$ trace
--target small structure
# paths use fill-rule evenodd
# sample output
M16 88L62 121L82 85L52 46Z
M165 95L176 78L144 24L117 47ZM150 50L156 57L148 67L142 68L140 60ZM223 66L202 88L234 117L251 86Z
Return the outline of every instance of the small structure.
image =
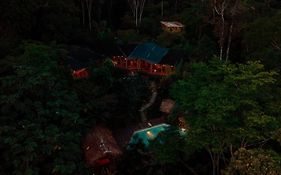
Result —
M160 133L166 130L170 127L170 125L163 123L161 124L150 127L139 130L134 132L129 143L129 147L131 143L132 144L136 144L140 142L141 142L146 146L150 145L149 144L149 141L154 140L159 134Z
M99 125L95 127L94 127L91 132L87 134L83 143L83 148L85 156L86 161L89 166L94 167L102 166L110 164L114 159L114 158L118 156L122 153L113 136L110 130L103 126Z
M161 124L165 123L165 119L164 117L160 117L160 118L151 119L145 122L137 124L133 124L125 128L121 128L113 132L116 139L119 145L123 148L128 148L128 144L131 143L132 137L136 131L138 131L150 128Z
M140 44L135 47L135 48L128 57L124 56L113 56L113 57L112 61L115 66L119 68L134 72L143 72L147 73L151 75L163 76L167 76L173 74L175 71L175 65L172 65L169 61L169 64L165 64L165 59L164 59L167 54L169 50L170 49L164 48L163 48L154 43L143 43L145 44ZM174 63L176 63L175 60Z
M174 108L175 104L175 101L174 101L170 99L163 99L160 106L160 111L167 114L170 114Z
M184 25L182 23L175 21L162 21L160 22L163 29L165 31L173 33L180 33L184 31Z
M72 75L73 78L76 79L81 79L88 78L89 77L89 73L87 69L85 68L84 68L77 70L73 70Z
M88 78L90 75L88 70L86 69L92 65L98 64L98 63L104 59L105 58L101 55L87 48L85 48L77 46L68 46L70 47L66 48L68 53L66 59L64 60L66 65L71 69L71 73L73 78L75 79L79 79Z

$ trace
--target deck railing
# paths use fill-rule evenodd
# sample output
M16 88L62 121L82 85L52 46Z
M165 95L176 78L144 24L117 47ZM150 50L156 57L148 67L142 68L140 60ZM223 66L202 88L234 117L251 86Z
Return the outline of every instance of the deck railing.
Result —
M115 67L122 69L125 69L129 71L142 72L144 72L151 75L163 76L167 76L173 74L175 71L175 67L171 65L161 64L152 64L146 61L138 59L129 59L123 56L114 56L112 59L112 61Z

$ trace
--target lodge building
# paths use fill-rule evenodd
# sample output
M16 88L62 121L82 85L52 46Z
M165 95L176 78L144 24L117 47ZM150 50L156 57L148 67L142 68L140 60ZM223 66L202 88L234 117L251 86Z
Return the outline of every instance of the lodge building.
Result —
M174 33L180 33L184 31L184 25L182 23L175 21L162 21L160 22L163 30L167 32Z
M176 58L172 56L175 54L171 54L170 49L164 48L161 47L154 43L144 43L136 46L134 50L127 56L121 55L112 57L112 61L115 67L127 70L131 72L142 72L146 73L150 75L161 76L168 76L174 73L175 73L177 64L178 64L181 59L182 58Z

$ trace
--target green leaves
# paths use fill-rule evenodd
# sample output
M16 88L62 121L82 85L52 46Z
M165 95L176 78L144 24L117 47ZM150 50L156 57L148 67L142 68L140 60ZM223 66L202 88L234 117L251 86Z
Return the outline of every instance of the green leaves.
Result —
M281 11L277 10L275 14L267 14L267 16L262 18L258 18L254 21L253 22L248 24L246 32L244 33L244 37L243 42L245 43L245 47L243 47L248 49L243 52L249 57L252 58L255 58L251 60L261 59L266 66L272 68L276 68L280 67L280 60L281 50L280 52L281 33L280 35L281 30L280 26L281 22L280 19L281 15Z
M58 64L59 59L57 49L46 45L31 43L25 43L24 48L24 54L20 56L18 61L13 64L14 69L14 73L1 78L1 102L0 100L1 107L0 130L1 137L0 141L4 155L0 158L6 162L1 169L12 167L7 173L12 174L51 174L53 169L57 169L56 173L67 174L74 174L79 171L83 171L80 166L82 161L80 145L81 129L84 124L84 119L80 117L80 111L81 105L75 92L71 90L67 81L67 77ZM59 158L60 164L55 163Z
M272 138L278 141L280 144L281 146L281 128L280 128L273 133L273 137Z
M187 135L187 144L190 149L195 151L204 148L210 152L212 156L223 156L230 146L238 148L241 146L258 146L264 143L273 136L272 135L280 126L280 120L278 112L274 109L268 106L262 105L272 102L272 86L276 81L277 72L273 71L265 71L263 65L258 62L249 62L246 64L226 64L213 60L207 64L203 63L195 63L190 66L189 76L182 80L177 81L173 86L171 90L171 94L186 114L186 119L190 129ZM273 111L277 112L275 116Z
M235 152L234 156L231 160L230 164L224 172L223 170L223 174L228 175L241 174L250 175L254 175L267 174L276 175L280 174L281 168L280 163L281 165L281 159L280 155L279 155L273 151L265 151L262 149L254 149L248 150L244 148L241 148Z

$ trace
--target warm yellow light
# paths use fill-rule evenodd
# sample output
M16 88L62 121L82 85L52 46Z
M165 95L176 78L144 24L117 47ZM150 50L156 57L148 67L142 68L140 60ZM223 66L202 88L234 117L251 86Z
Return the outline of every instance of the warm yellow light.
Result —
M146 133L149 138L153 138L154 136L151 131L147 131L147 133Z

